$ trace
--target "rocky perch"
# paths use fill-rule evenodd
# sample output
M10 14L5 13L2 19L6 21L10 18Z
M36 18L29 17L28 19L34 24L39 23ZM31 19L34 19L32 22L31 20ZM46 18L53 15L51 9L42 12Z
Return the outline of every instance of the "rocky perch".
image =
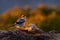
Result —
M56 40L58 39L53 39L55 38L51 35L47 33L33 33L25 31L17 30L12 30L8 31L0 31L0 40Z

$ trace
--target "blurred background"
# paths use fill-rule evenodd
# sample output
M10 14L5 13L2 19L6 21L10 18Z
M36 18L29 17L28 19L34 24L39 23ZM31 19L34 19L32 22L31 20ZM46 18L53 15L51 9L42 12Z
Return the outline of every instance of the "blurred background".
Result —
M30 23L35 23L33 24L38 25L36 26L43 30L47 32L48 31L52 30L56 30L56 31L60 32L60 0L0 0L0 30L9 30L14 28L14 26L10 28L9 27L13 25L19 17L21 17L22 14L26 15L27 19L26 26L25 24L26 28Z

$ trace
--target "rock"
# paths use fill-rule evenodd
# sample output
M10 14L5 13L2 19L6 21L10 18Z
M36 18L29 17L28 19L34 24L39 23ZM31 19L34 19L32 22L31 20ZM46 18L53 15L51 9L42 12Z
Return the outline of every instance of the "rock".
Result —
M57 31L53 30L48 32L50 33L48 34L54 34L59 33Z
M0 31L0 40L49 40L51 37L44 34L44 35L39 34L41 35L38 35L38 32L36 37L32 35L36 35L36 34L29 34L23 31L19 30L11 30L9 31Z

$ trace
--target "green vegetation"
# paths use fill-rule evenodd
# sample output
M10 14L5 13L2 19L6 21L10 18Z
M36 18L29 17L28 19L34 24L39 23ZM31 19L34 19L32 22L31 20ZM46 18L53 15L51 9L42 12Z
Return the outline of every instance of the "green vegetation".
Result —
M24 15L26 15L27 18L29 21L27 21L27 24L30 22L30 23L32 22L39 26L40 29L43 29L45 31L55 30L57 31L60 32L60 11L59 11L60 10L59 8L53 9L53 8L42 8L42 9L34 9L32 10L33 13L31 13L31 10L30 9L27 9L28 10L22 11L23 9L21 10L20 9L17 9L10 11L8 13L6 13L6 15L4 15L1 17L3 20L2 19L3 23L0 23L0 29L3 30L5 29L5 30L9 30L8 26L9 27L9 25L13 25L16 22L17 18L19 18L23 12ZM30 21L31 19L33 20L31 22ZM34 16L32 14L34 14ZM15 12L17 12L15 13ZM9 13L9 15L8 14ZM35 19L37 19L35 20ZM17 10L17 11L16 11ZM36 10L36 11L35 10ZM40 23L41 22L41 23Z

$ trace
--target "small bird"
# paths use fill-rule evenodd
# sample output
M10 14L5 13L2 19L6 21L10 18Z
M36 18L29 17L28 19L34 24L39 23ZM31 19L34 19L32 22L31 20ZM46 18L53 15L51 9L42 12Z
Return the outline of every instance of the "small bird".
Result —
M20 27L24 27L25 25L26 20L26 16L24 15L22 15L20 19L19 17L17 21L15 24L15 26L19 28Z

